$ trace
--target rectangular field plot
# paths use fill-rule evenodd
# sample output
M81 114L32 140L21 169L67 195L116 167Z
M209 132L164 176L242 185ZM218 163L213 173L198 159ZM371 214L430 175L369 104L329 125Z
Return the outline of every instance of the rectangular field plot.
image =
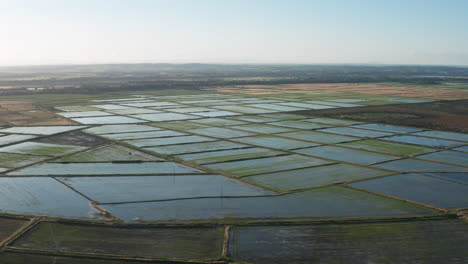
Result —
M107 113L108 112L119 115L125 115L144 114L148 114L161 113L161 111L156 110L152 109L140 108L129 108L123 109L107 110Z
M194 115L201 117L220 117L231 116L240 115L240 113L238 113L230 111L224 111L220 110L218 111L213 111L201 112L191 113Z
M159 130L157 131L133 132L125 133L103 134L101 136L112 139L119 140L144 139L153 138L166 137L170 137L187 135L187 134L175 131L167 130Z
M402 156L412 156L429 152L437 150L429 148L420 146L418 146L405 144L395 143L387 141L375 140L361 140L363 141L358 141L347 143L340 144L340 145L349 147L362 149L372 151L382 152Z
M104 116L108 116L113 114L101 111L81 111L79 112L69 112L57 113L57 114L67 118L84 117L89 117Z
M190 130L188 131L195 134L219 138L231 138L249 136L256 135L252 133L236 130L225 128L212 127L208 128L202 128Z
M252 107L247 106L243 105L227 105L225 106L215 106L214 108L240 113L245 114L260 114L269 113L278 112L278 110L267 109Z
M192 154L178 155L179 158L193 163L200 164L206 164L223 162L248 159L255 158L275 156L288 154L283 152L260 148L243 148L240 149L212 151Z
M228 150L245 148L249 148L251 146L240 144L234 143L227 141L214 141L210 142L195 143L175 145L157 147L147 148L145 149L159 153L168 155L172 155L192 153L197 153L211 151Z
M334 143L349 142L359 140L362 138L347 136L337 135L328 133L324 133L315 131L299 131L297 132L292 132L279 134L282 136L295 139L311 141L321 143L327 144Z
M96 219L101 219L99 211L90 205L89 201L82 196L52 178L46 177L0 177L0 211L9 213L31 215L44 215L62 217Z
M198 107L181 107L177 108L169 108L163 109L166 111L180 113L185 113L189 114L195 112L213 111L214 110L210 108Z
M83 225L78 225L44 222L35 227L13 244L15 247L48 250L81 252L88 253L112 254L125 255L183 259L215 259L220 257L222 251L224 227L173 227L169 228L159 227L122 227Z
M243 130L248 131L259 133L271 134L272 133L281 133L295 131L295 129L280 126L264 124L252 124L248 125L245 125L235 126L235 129Z
M327 125L316 123L300 121L278 121L280 122L275 122L267 123L271 125L281 126L298 129L317 129L327 127L330 125Z
M360 124L362 122L356 121L339 119L325 118L312 118L310 119L301 120L303 121L313 122L316 123L327 124L333 126L347 126L356 124Z
M3 135L5 136L0 136L0 146L10 144L19 142L35 138L37 136L31 135Z
M246 122L236 120L220 118L203 118L205 119L201 119L193 120L193 122L201 124L217 126L233 126L246 124Z
M227 162L206 165L205 167L237 176L243 176L273 172L316 166L330 163L329 161L296 155L284 155L286 156L270 157L253 159L247 160Z
M311 218L322 219L356 217L408 216L437 214L437 211L408 203L344 187L328 187L291 194L269 197L218 198L193 199L127 204L110 204L101 206L124 221L168 221L225 220L259 218L279 219L284 218Z
M85 147L68 145L50 144L46 143L30 142L23 142L25 143L20 143L0 148L0 152L12 153L21 154L26 154L48 156L58 156L67 154L75 152L86 149Z
M368 130L349 127L338 127L334 128L319 129L318 131L337 134L349 136L356 136L361 137L374 138L393 135L393 133L378 131Z
M441 131L424 131L422 132L412 133L416 135L425 136L439 138L453 140L459 141L463 141L468 142L468 134L457 133Z
M390 132L397 133L409 133L414 132L421 131L421 129L408 127L404 127L391 125L383 124L362 124L358 125L354 125L353 127L358 128L370 129L375 130Z
M70 131L84 128L87 126L28 126L24 127L13 127L4 129L0 129L0 133L15 133L22 134L43 135L51 135Z
M139 147L150 147L170 145L189 143L203 142L214 141L215 139L199 136L195 136L189 135L191 136L180 136L160 138L138 139L130 140L126 140L125 142L132 145Z
M271 173L247 177L245 179L256 183L262 185L281 190L291 190L314 187L317 186L338 183L386 175L390 173L385 171L356 166L345 164L332 164L310 168Z
M9 175L52 175L56 176L69 175L117 175L140 174L162 174L185 173L196 173L202 171L172 162L143 162L141 163L49 163L36 165L28 167L9 173Z
M318 144L291 139L284 138L271 136L255 136L251 137L237 138L233 140L241 143L250 144L257 146L272 148L284 150L283 149L287 150L313 146L318 146Z
M50 157L39 156L25 155L21 154L5 153L0 153L0 167L7 168L12 168L25 166L31 164L42 161Z
M426 137L417 136L405 135L396 135L398 136L393 136L381 138L381 140L385 140L402 143L406 143L413 144L430 147L443 148L449 148L457 146L463 144L463 142L460 142L442 139L438 139Z
M298 107L287 106L276 104L268 104L264 103L262 104L249 104L249 106L251 106L266 109L278 111L294 111L307 110L306 108Z
M53 160L56 162L102 162L125 161L162 161L163 159L147 154L146 153L118 145L106 145L93 149L92 149L65 157L58 160Z
M91 117L71 118L71 119L76 122L83 124L91 125L104 124L123 124L142 123L147 121L139 119L123 116L105 116L103 117Z
M160 128L152 127L152 126L133 124L129 124L131 125L105 125L93 127L84 130L85 132L95 134L99 134L97 135L104 134L123 133L136 132L155 131L160 130Z
M274 195L275 193L226 177L218 175L181 175L177 176L128 176L106 177L59 177L58 179L96 201L102 203L109 203L162 200L177 199L183 199L199 197L251 196L268 195Z
M466 233L466 223L460 220L453 219L451 220L441 220L377 223L312 225L288 226L264 226L234 227L231 232L229 247L229 255L240 262L264 264L301 263L455 263L466 258L466 252L465 247L468 243L468 237Z
M402 160L391 161L374 165L373 166L385 169L403 172L408 171L416 171L437 172L445 172L443 171L453 172L468 171L468 168L461 167L432 162L413 159L400 159Z
M468 207L468 185L460 184L421 175L421 174L410 173L391 176L359 182L357 182L350 185L368 190L402 198L429 205L445 208L461 208Z
M452 151L441 151L439 152L431 153L418 156L417 157L419 158L437 161L455 164L458 165L463 165L468 166L468 153L464 153Z
M155 114L140 114L132 115L132 117L155 122L169 121L182 120L196 119L198 117L191 115L176 113L157 113Z
M384 154L375 153L364 151L344 148L332 146L321 146L317 147L307 148L295 150L293 152L320 157L328 159L336 160L359 164L364 165L380 162L397 158L398 157Z
M235 120L240 122L244 121L244 125L245 123L246 122L259 123L263 123L275 121L278 121L278 119L273 117L269 117L254 115L247 115L243 116L240 116L230 117L231 120Z
M166 122L154 123L153 125L167 129L178 130L186 131L192 129L205 128L210 127L212 126L196 123L197 122L193 122L197 120L192 120L194 121L172 121Z
M147 101L149 102L131 103L122 103L122 105L133 107L158 107L162 106L167 107L172 107L179 106L179 104L171 102L163 102Z
M438 173L428 172L421 173L423 174L444 179L461 183L466 184L468 184L468 173L460 173L440 172Z
M104 104L100 105L90 105L87 107L100 108L98 109L111 110L118 110L127 109L131 109L131 107L121 105L113 104Z

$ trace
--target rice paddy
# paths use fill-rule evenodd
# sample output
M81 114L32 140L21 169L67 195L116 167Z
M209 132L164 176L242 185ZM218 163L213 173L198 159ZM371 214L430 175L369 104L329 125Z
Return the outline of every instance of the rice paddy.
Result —
M459 219L468 207L468 134L306 115L295 111L346 108L357 108L363 105L401 103L418 103L427 99L390 96L352 96L348 93L303 93L229 94L212 93L163 96L143 95L90 100L86 103L55 107L56 114L69 121L70 125L6 126L0 127L0 240L4 239L0 263L25 263L32 260L62 263L215 263L243 262L260 263L341 263L344 257L356 264L362 258L374 263L401 262L444 262L450 255L453 264L463 259L461 244L466 244L466 223ZM412 250L411 245L421 245L426 238L431 243L422 253ZM96 139L96 143L82 143L84 136ZM434 238L440 233L451 247ZM427 254L436 251L437 257L428 261ZM367 249L362 255L349 248ZM426 229L427 235L416 231L420 228ZM329 255L330 244L336 248Z

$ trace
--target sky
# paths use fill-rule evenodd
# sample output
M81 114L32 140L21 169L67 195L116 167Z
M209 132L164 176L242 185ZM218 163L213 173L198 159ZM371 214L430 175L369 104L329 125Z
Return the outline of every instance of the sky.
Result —
M326 64L330 63L468 65L468 1L464 0L0 0L0 65L94 64L99 63L273 63Z

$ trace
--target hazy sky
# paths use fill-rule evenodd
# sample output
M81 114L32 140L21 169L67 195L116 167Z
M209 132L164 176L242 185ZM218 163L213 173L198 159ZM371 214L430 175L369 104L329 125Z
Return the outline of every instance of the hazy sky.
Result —
M160 62L260 63L376 63L399 64L439 64L468 65L468 0L149 0L0 0L0 65L83 63Z

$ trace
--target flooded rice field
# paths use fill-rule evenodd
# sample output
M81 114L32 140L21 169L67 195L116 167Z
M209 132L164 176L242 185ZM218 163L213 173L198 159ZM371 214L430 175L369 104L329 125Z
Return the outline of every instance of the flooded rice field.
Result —
M468 204L468 134L311 115L310 110L351 108L358 109L363 105L401 103L416 104L427 99L378 95L357 97L342 93L303 93L286 94L226 94L212 93L163 96L143 95L90 100L86 103L56 107L53 114L70 123L66 125L23 126L6 123L0 129L0 240L4 240L5 250L0 253L0 263L25 263L33 259L49 263L166 263L227 263L233 260L248 263L340 263L346 255L346 263L361 263L364 258L368 263L407 262L426 262L429 252L436 252L439 263L462 263L467 259L460 245L467 244L464 220ZM422 245L423 241L430 241L423 251L414 251L410 245ZM444 243L435 238L440 233Z

